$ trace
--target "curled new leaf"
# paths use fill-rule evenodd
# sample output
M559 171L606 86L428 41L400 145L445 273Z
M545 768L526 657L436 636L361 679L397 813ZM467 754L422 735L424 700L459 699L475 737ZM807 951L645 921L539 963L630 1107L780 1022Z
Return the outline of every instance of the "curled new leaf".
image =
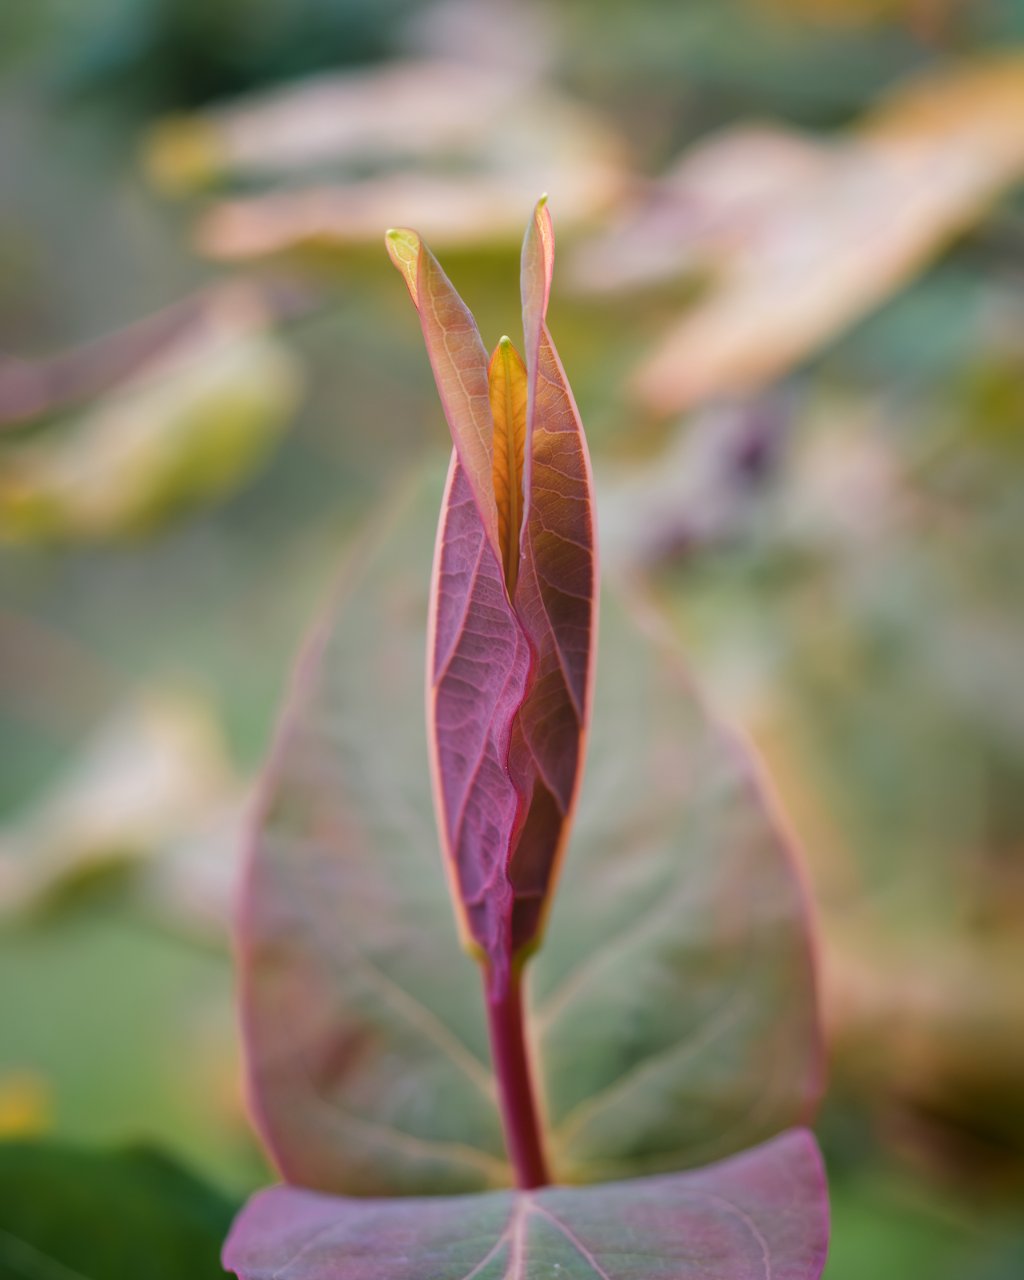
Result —
M545 322L553 263L553 232L544 200L537 207L523 246L522 286L525 359L503 337L489 360L472 316L417 233L390 231L387 244L417 307L454 447L440 519L432 589L428 661L429 734L442 840L463 936L484 961L494 991L504 989L520 961L538 942L574 806L588 718L596 594L592 489L588 454L579 417Z

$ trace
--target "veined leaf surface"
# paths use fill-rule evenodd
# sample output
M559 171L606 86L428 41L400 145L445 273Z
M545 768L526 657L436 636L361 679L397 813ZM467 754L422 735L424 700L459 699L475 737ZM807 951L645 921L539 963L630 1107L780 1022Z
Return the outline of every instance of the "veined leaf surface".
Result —
M501 1192L469 1197L384 1200L342 1199L282 1186L258 1193L239 1217L224 1250L224 1264L247 1280L408 1280L631 1280L818 1280L825 1259L828 1221L823 1175L812 1137L795 1130L749 1153L695 1172L580 1189L553 1187L531 1192Z
M471 315L415 232L389 231L387 245L415 303L455 448L437 536L428 651L428 727L442 840L463 937L484 960L492 993L506 991L515 965L537 944L559 864L579 782L590 697L596 592L592 485L584 432L544 319L553 269L553 231L544 199L537 207L523 247L522 284L525 366L503 338L489 363Z
M300 662L266 779L250 857L240 953L251 1094L262 1133L287 1180L322 1191L376 1195L461 1193L510 1184L477 974L456 945L438 850L421 713L428 570L442 478L435 473L420 480L355 552L334 603ZM613 590L605 590L590 758L550 937L532 967L531 1028L547 1115L554 1179L581 1181L678 1169L739 1151L806 1118L817 1091L820 1057L803 895L743 752L712 724L694 697L676 651Z

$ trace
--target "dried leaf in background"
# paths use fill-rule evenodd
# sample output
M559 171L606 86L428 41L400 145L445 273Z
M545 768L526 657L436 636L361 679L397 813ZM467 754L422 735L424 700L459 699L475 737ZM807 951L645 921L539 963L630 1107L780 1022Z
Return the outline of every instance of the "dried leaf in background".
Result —
M566 226L595 215L618 195L625 177L618 135L589 108L536 81L529 72L428 58L316 78L191 118L165 123L152 136L145 159L151 178L164 190L187 190L219 180L263 181L269 190L219 201L201 217L197 234L200 250L218 259L248 259L311 246L340 249L379 241L382 226L411 225L437 247L517 243L524 212L545 189L557 189L560 218Z
M814 142L778 129L729 132L691 152L634 216L587 251L576 267L577 278L592 274L592 287L610 288L667 278L698 265L712 274L706 293L666 335L635 372L633 391L655 413L669 415L716 395L750 391L774 380L911 280L957 235L984 217L992 201L1024 174L1024 55L1009 54L955 65L904 85L871 111L860 125L834 143Z

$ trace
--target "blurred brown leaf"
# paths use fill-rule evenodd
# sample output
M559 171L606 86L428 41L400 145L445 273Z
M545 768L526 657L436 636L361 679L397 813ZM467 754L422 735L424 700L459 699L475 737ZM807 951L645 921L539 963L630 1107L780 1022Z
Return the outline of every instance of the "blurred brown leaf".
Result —
M825 148L779 130L745 130L723 136L690 155L631 222L589 250L583 267L600 259L633 264L594 283L600 288L658 278L656 249L662 252L661 278L701 265L715 273L710 289L668 333L636 373L632 390L654 413L671 414L722 392L745 392L775 379L916 276L954 237L983 217L990 203L1024 172L1024 53L961 64L902 86L848 136Z
M789 128L768 123L738 125L714 134L690 148L657 181L638 187L629 202L611 217L606 231L577 247L570 258L569 277L576 290L585 293L656 286L679 276L725 269L753 234L766 208L784 199L789 189L819 180L831 163L829 146Z
M387 225L412 224L436 246L516 241L521 233L522 211L547 189L558 192L559 217L567 224L593 215L616 197L623 181L621 146L615 134L587 108L537 84L527 71L426 59L316 78L199 116L167 122L152 135L145 159L152 180L164 190L178 193L228 178L285 182L279 189L217 203L201 220L197 237L202 251L219 258L250 258L310 245L337 247L377 241Z

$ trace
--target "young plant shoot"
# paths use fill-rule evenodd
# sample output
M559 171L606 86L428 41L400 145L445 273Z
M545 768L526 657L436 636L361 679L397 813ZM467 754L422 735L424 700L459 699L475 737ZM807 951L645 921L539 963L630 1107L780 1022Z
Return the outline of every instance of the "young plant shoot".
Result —
M570 825L581 772L591 696L596 600L593 499L589 460L582 425L545 321L553 268L553 231L545 199L539 201L527 234L522 256L523 359L506 336L488 357L473 318L425 244L411 231L388 232L388 251L404 276L417 310L454 446L441 510L431 590L428 632L428 734L441 839L462 938L483 966L491 1045L510 1157L522 1188L548 1182L524 1030L521 968L538 945Z
M355 545L338 596L302 655L263 784L241 902L240 992L250 1096L257 1125L286 1183L256 1194L234 1222L222 1259L242 1280L716 1280L819 1280L829 1224L821 1160L804 1124L820 1092L821 1055L804 895L745 753L704 714L674 645L631 592L605 591L601 612L602 675L594 685L597 603L593 493L586 441L546 320L553 265L552 223L543 199L535 210L522 249L522 350L503 337L488 356L472 316L418 234L391 230L386 245L414 300L453 442L429 570L440 480L426 469L373 535ZM572 824L579 828L526 1008L522 969L540 946ZM420 712L424 616L427 620L427 749ZM484 987L456 943L449 896L463 944L480 963ZM587 741L592 781L577 799Z

